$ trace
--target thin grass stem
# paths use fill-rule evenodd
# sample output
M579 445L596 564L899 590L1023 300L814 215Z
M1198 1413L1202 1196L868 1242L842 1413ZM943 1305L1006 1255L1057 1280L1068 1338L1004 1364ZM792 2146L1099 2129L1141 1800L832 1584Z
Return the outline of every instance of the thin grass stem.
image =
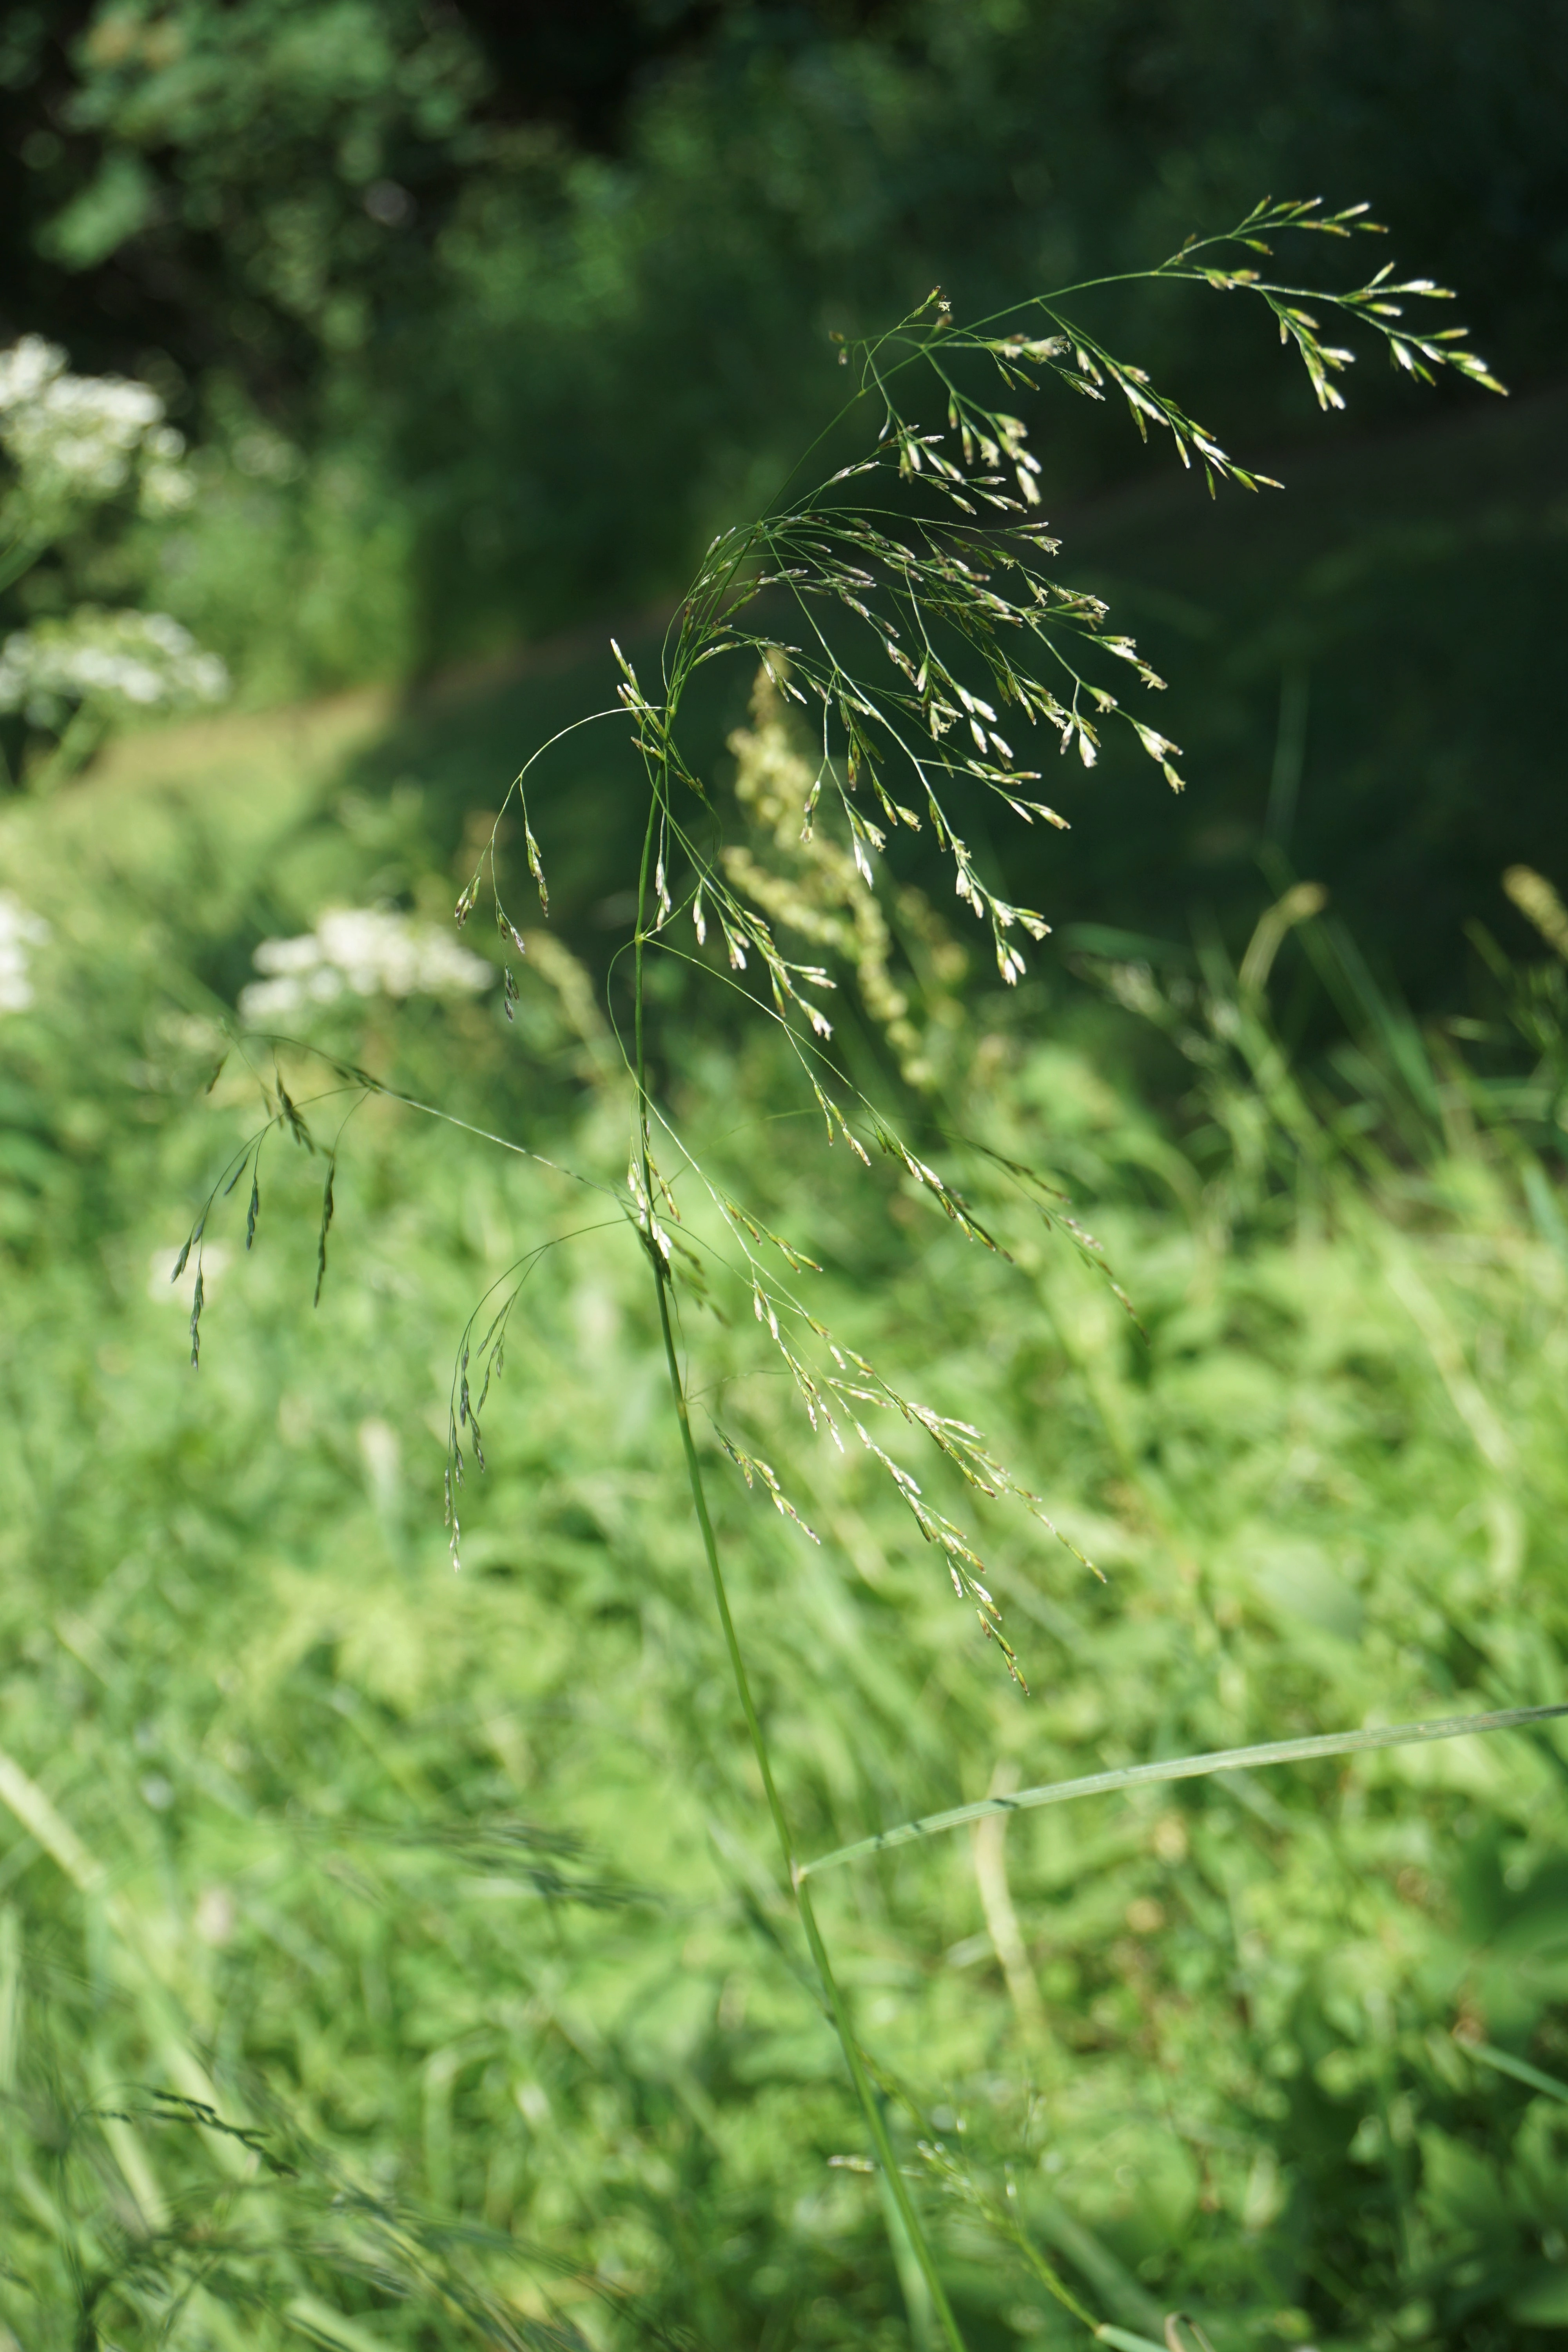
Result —
M992 1797L911 1821L816 1858L796 1867L796 1883L834 1867L984 1819L1134 1787L1202 1777L1258 1767L1412 1745L1507 1729L1568 1716L1568 1703L1303 1738L1222 1751L1189 1755Z
M881 2170L927 2287L950 2352L965 2352L965 2346L857 2042L851 2020L802 1878L730 1606L676 1345L668 1299L669 1281L653 1230L654 1181L651 1160L645 1031L644 955L647 886L661 797L657 791L652 795L640 868L635 961L635 1046L639 1145L648 1226L645 1238L653 1275L672 1402L679 1425L687 1473L731 1670L763 1784L786 1877L795 1896L808 1948Z

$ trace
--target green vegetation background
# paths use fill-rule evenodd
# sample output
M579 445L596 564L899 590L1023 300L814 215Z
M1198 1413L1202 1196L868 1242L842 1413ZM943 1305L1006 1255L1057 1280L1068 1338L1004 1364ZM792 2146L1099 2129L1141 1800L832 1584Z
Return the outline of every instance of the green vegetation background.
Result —
M6 619L89 593L158 603L219 647L242 683L237 712L121 743L76 786L0 812L0 877L53 936L34 958L36 1001L0 1017L5 1368L1 1748L52 1810L0 1831L0 2320L22 2347L492 2342L460 2297L486 2275L538 2343L907 2342L831 2042L771 1889L714 1629L696 1574L641 1266L610 1225L542 1263L453 1578L439 1522L445 1395L461 1322L480 1292L537 1241L594 1223L558 1178L501 1160L383 1100L345 1141L328 1289L310 1316L320 1169L303 1151L265 1167L258 1250L247 1259L241 1201L210 1258L206 1334L193 1379L168 1265L197 1197L256 1115L232 1069L203 1093L258 940L384 898L443 919L484 813L522 755L605 688L605 629L677 593L688 559L763 494L836 394L828 330L858 331L920 298L935 277L970 309L1045 277L1133 265L1276 190L1373 199L1394 252L1460 288L1508 410L1446 393L1420 405L1391 377L1321 422L1222 305L1215 319L1107 309L1190 406L1289 486L1213 508L1110 420L1054 411L1034 422L1071 575L1111 597L1171 676L1193 791L1156 802L1147 773L1107 764L1066 803L1075 830L1031 857L996 842L1066 950L1000 1004L983 982L949 1040L973 1133L1055 1169L1102 1237L1148 1332L999 1199L1015 1269L981 1265L919 1197L825 1160L765 1055L664 1010L670 1083L779 1227L824 1255L836 1319L1027 1465L1109 1584L1001 1520L986 1530L1032 1698L966 1628L910 1527L850 1465L795 1433L742 1322L693 1328L698 1358L825 1539L817 1551L737 1482L722 1531L808 1847L1029 1780L1298 1730L1558 1697L1565 1615L1561 977L1498 888L1520 860L1568 883L1562 667L1564 18L1544 5L12 8L0 30L5 336L34 329L159 384L205 468L186 525L107 555L89 541L35 574ZM825 1887L868 2039L921 2092L929 2136L997 2189L1108 2319L1157 2337L1163 2312L1197 2309L1218 2347L1306 2343L1475 2347L1568 2329L1563 1765L1554 1739L1310 1769L1018 1822L1004 1844L954 1838ZM517 1024L483 1005L369 1006L332 1041L413 1092L612 1179L625 1142L592 978L623 927L632 778L612 752L569 757L540 803L557 930L576 960L526 974ZM1081 2340L1026 2266L989 2251L972 2198L925 2176L966 2327L976 2344ZM1331 892L1279 952L1268 1005L1235 968L1291 870ZM289 2174L251 2168L158 2090L268 2122ZM747 682L705 715L714 775Z

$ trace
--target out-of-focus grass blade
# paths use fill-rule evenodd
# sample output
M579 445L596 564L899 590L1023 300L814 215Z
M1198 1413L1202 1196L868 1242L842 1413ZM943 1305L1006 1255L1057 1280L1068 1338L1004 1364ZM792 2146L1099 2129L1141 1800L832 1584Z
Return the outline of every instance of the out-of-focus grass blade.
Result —
M94 1896L104 1892L109 1876L103 1865L89 1853L74 1830L34 1780L5 1752L0 1750L0 1801L81 1892Z
M1568 2104L1568 2085L1517 2056L1487 2044L1456 2037L1459 2047L1476 2062L1510 2076L1564 2104Z
M909 1822L796 1866L796 1883L824 1870L980 1820L1137 1786L1212 1775L1234 1770L1422 1743L1516 1727L1568 1716L1568 1703L1310 1737L1224 1751L1194 1754L992 1797Z
M289 2305L285 2315L299 2334L316 2346L331 2347L331 2352L386 2352L387 2339L336 2312L313 2294L298 2294Z

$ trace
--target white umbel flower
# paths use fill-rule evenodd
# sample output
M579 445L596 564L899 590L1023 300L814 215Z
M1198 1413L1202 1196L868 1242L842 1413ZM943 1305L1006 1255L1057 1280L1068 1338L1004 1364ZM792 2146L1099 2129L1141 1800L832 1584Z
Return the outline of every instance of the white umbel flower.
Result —
M222 701L229 691L229 677L222 659L201 648L191 634L169 615L82 606L67 618L47 620L10 635L0 648L0 711L21 710L32 725L58 730L73 708L89 704L109 718L187 709Z
M325 910L309 935L261 941L253 957L258 970L268 976L242 991L238 1009L244 1021L258 1026L349 995L355 997L473 994L490 983L495 976L491 966L451 940L445 931L384 908L336 908Z
M139 471L143 505L152 512L165 512L189 504L195 487L183 467L184 438L164 422L163 402L148 384L117 376L82 377L68 373L66 352L32 333L0 353L0 444L20 477L21 502L65 499L100 500L115 496Z
M0 1013L26 1011L35 1000L30 974L30 949L46 944L50 936L50 926L8 891L0 890Z

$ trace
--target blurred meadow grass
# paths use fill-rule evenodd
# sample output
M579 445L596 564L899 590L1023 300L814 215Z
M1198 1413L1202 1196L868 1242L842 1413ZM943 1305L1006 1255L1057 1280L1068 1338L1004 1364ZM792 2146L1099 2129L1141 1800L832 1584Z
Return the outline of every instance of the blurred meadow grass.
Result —
M659 1337L635 1237L582 1186L372 1097L343 1135L327 1287L311 1318L321 1160L274 1142L250 1256L240 1192L209 1227L201 1373L188 1370L189 1280L168 1280L189 1209L258 1120L257 1093L219 1032L258 938L305 929L332 898L449 909L452 842L437 793L363 787L405 723L374 691L296 713L226 719L119 745L70 796L0 814L5 885L51 929L29 951L33 1004L5 1014L8 1447L0 1530L6 1836L0 1847L1 2315L19 2346L904 2342L903 2305L848 2089L759 1841L744 1746L662 1407ZM787 1236L809 1199L820 1310L943 1410L985 1426L1106 1578L1098 1583L1037 1526L974 1507L1032 1697L1016 1692L870 1465L805 1443L741 1323L687 1313L695 1416L710 1406L773 1465L821 1549L727 1473L712 1487L759 1700L808 1854L994 1790L1318 1729L1556 1700L1563 1691L1567 1260L1561 1192L1562 986L1543 949L1510 987L1535 1024L1521 1050L1416 1027L1379 995L1344 937L1298 897L1237 972L1219 948L1068 939L1079 973L974 1000L951 1046L966 1134L1055 1173L1103 1244L1142 1326L977 1156L966 1182L1014 1260L980 1259L917 1187L834 1156L773 1110L773 1047L696 1034L670 1071L682 1118ZM1039 2276L1044 2261L1102 2321L1146 2338L1189 2308L1216 2345L1508 2347L1568 2324L1568 1839L1561 1737L1546 1731L1139 1791L918 1843L822 1882L823 1913L970 2342L1082 2340ZM525 961L515 1030L488 1000L331 1009L323 1040L383 1080L614 1181L625 1121L569 949ZM479 1297L545 1239L521 1303L453 1576L439 1507L453 1351ZM1351 1008L1336 1060L1293 1066L1267 1011L1317 970ZM287 1062L288 1086L323 1145L337 1122L319 1072ZM549 674L507 690L532 738L564 687ZM594 890L584 874L575 940L592 953ZM998 2257L998 2213L1037 2250ZM480 691L441 713L452 746Z
M1065 763L1071 832L1011 844L1005 876L1058 927L1038 973L1003 997L938 911L952 880L926 836L887 869L887 923L771 827L716 664L681 709L693 767L722 792L787 890L850 941L837 1037L853 1076L891 1097L1011 1255L968 1247L895 1160L865 1170L780 1117L780 1061L735 1008L694 1016L673 964L649 978L659 1094L708 1167L822 1265L810 1301L938 1411L973 1421L1104 1581L937 1461L925 1491L974 1528L1031 1696L1008 1681L866 1454L813 1445L741 1295L687 1301L680 1342L766 1732L805 1855L1043 1782L1273 1738L1562 1700L1568 820L1560 789L1563 677L1548 661L1568 525L1562 394L1563 148L1551 104L1568 16L1451 0L688 8L639 0L597 12L401 0L52 0L11 11L0 31L0 341L38 331L75 365L143 379L200 495L178 513L89 516L5 593L37 652L75 608L155 604L222 656L237 706L222 719L122 735L84 777L5 716L0 805L0 2352L791 2345L928 2351L940 2316L858 2112L798 1939L708 1595L637 1236L595 1187L624 1168L626 888L641 830L624 761L598 729L573 737L531 799L552 888L505 1013L454 947L452 898L481 855L519 756L608 695L603 631L505 650L609 610L645 677L672 582L711 528L752 509L836 381L827 331L894 313L937 279L983 310L1005 288L1141 260L1263 186L1323 185L1373 205L1479 306L1482 343L1520 396L1478 413L1359 370L1357 414L1299 449L1309 383L1248 344L1240 304L1189 328L1169 285L1107 291L1100 321L1292 496L1207 503L1080 403L1037 436L1070 570L1154 657L1194 788L1180 806L1109 740L1093 776ZM920 1838L813 1878L904 2175L973 2352L1099 2336L1126 2352L1511 2352L1568 2330L1568 1936L1563 1735L1555 1727L1138 1789ZM453 1575L441 1499L455 1364L470 1316L524 1276ZM1008 1181L1009 1161L1044 1167L1103 1246L1133 1312ZM310 1146L279 1132L172 1280L192 1215L285 1089ZM225 1049L248 991L292 1000L320 1053ZM440 925L449 993L398 995ZM525 893L523 841L502 824L508 887ZM982 823L973 870L986 889L1005 860Z

